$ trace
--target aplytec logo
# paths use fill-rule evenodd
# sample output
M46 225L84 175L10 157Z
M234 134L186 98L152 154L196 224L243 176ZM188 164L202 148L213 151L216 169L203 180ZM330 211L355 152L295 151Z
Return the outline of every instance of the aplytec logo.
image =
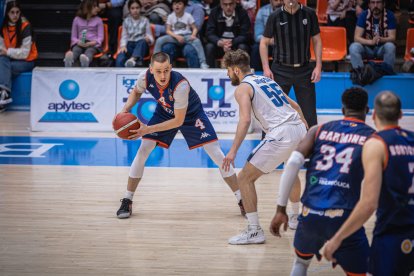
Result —
M74 122L85 123L96 123L98 122L94 115L89 111L94 102L78 102L74 100L78 97L80 92L80 88L78 83L73 80L65 80L60 84L59 89L59 94L63 100L62 101L50 102L48 104L48 110L39 121L40 122L63 122L70 123Z
M219 85L214 85L214 79L204 78L200 80L207 83L208 95L207 103L203 103L203 108L213 108L213 103L218 100L218 109L214 110L207 110L206 113L207 116L213 119L220 117L236 117L236 109L232 109L231 104L226 102L226 96L225 98L226 93L225 89L226 83L231 81L228 79L219 79Z

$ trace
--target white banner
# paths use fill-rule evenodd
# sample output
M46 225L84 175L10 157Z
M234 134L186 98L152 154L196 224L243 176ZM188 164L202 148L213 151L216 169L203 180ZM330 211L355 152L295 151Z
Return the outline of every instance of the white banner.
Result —
M33 72L33 77L31 99L31 130L36 131L112 131L112 117L122 109L131 90L135 84L139 73L147 69L107 68L36 68ZM225 70L175 69L187 78L194 90L198 93L206 113L217 132L235 132L238 119L238 106L234 99L234 88L230 83ZM156 102L149 93L145 93L132 112L138 116L142 121L146 122L150 119L155 108Z

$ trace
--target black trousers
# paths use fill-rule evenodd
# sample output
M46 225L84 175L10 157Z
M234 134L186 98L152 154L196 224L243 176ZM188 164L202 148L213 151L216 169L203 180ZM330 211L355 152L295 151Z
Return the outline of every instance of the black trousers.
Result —
M315 84L311 82L311 76L314 69L309 63L301 67L291 67L279 64L274 62L271 68L274 76L274 80L276 81L286 94L288 94L292 86L293 86L295 93L296 98L298 103L301 108L305 118L309 126L310 127L317 124L316 103L316 99Z

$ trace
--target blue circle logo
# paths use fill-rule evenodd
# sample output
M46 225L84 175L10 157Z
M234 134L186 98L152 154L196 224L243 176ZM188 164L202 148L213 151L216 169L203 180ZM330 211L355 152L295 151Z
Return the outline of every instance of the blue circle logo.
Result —
M145 123L146 123L150 120L154 113L157 105L156 101L152 99L141 99L138 106L137 111L138 118Z
M76 81L72 80L66 80L62 82L59 87L59 92L62 98L66 100L72 100L76 98L79 94L80 89L78 84Z
M214 85L209 88L208 94L209 98L216 101L221 99L224 98L224 91L223 87L222 87L218 85Z

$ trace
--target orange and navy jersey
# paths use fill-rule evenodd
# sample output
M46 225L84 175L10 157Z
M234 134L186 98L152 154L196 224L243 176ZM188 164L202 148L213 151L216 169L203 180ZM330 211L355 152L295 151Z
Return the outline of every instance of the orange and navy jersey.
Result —
M16 48L17 41L16 32L16 27L14 26L4 26L2 30L2 37L3 37L6 48L7 49L12 48ZM22 22L21 30L22 40L27 37L31 36L31 26L29 22L25 19L23 17ZM29 54L26 58L25 60L28 61L32 61L36 59L37 59L38 53L36 45L32 36L32 41L31 48Z
M393 127L378 132L371 136L383 142L386 152L386 161L385 159L382 175L382 182L377 212L377 219L374 231L374 236L390 232L397 232L405 229L414 227L414 133L399 127Z
M160 88L155 79L153 73L152 75L149 69L146 74L146 88L149 93L157 100L157 104L156 111L162 118L167 120L171 119L175 117L174 112L174 94L175 90L179 83L183 81L187 81L183 75L175 71L171 71L170 82L166 87ZM197 117L200 110L203 111L201 101L198 95L190 85L190 90L188 98L188 105L186 114L185 118L185 122L192 121L196 117Z
M364 173L362 166L361 154L363 145L368 138L374 131L371 127L367 126L364 122L353 118L344 118L343 120L333 121L321 125L316 133L314 147L308 166L306 178L306 186L302 197L302 201L304 205L310 208L318 210L333 209L341 209L352 210L360 197L360 191Z

